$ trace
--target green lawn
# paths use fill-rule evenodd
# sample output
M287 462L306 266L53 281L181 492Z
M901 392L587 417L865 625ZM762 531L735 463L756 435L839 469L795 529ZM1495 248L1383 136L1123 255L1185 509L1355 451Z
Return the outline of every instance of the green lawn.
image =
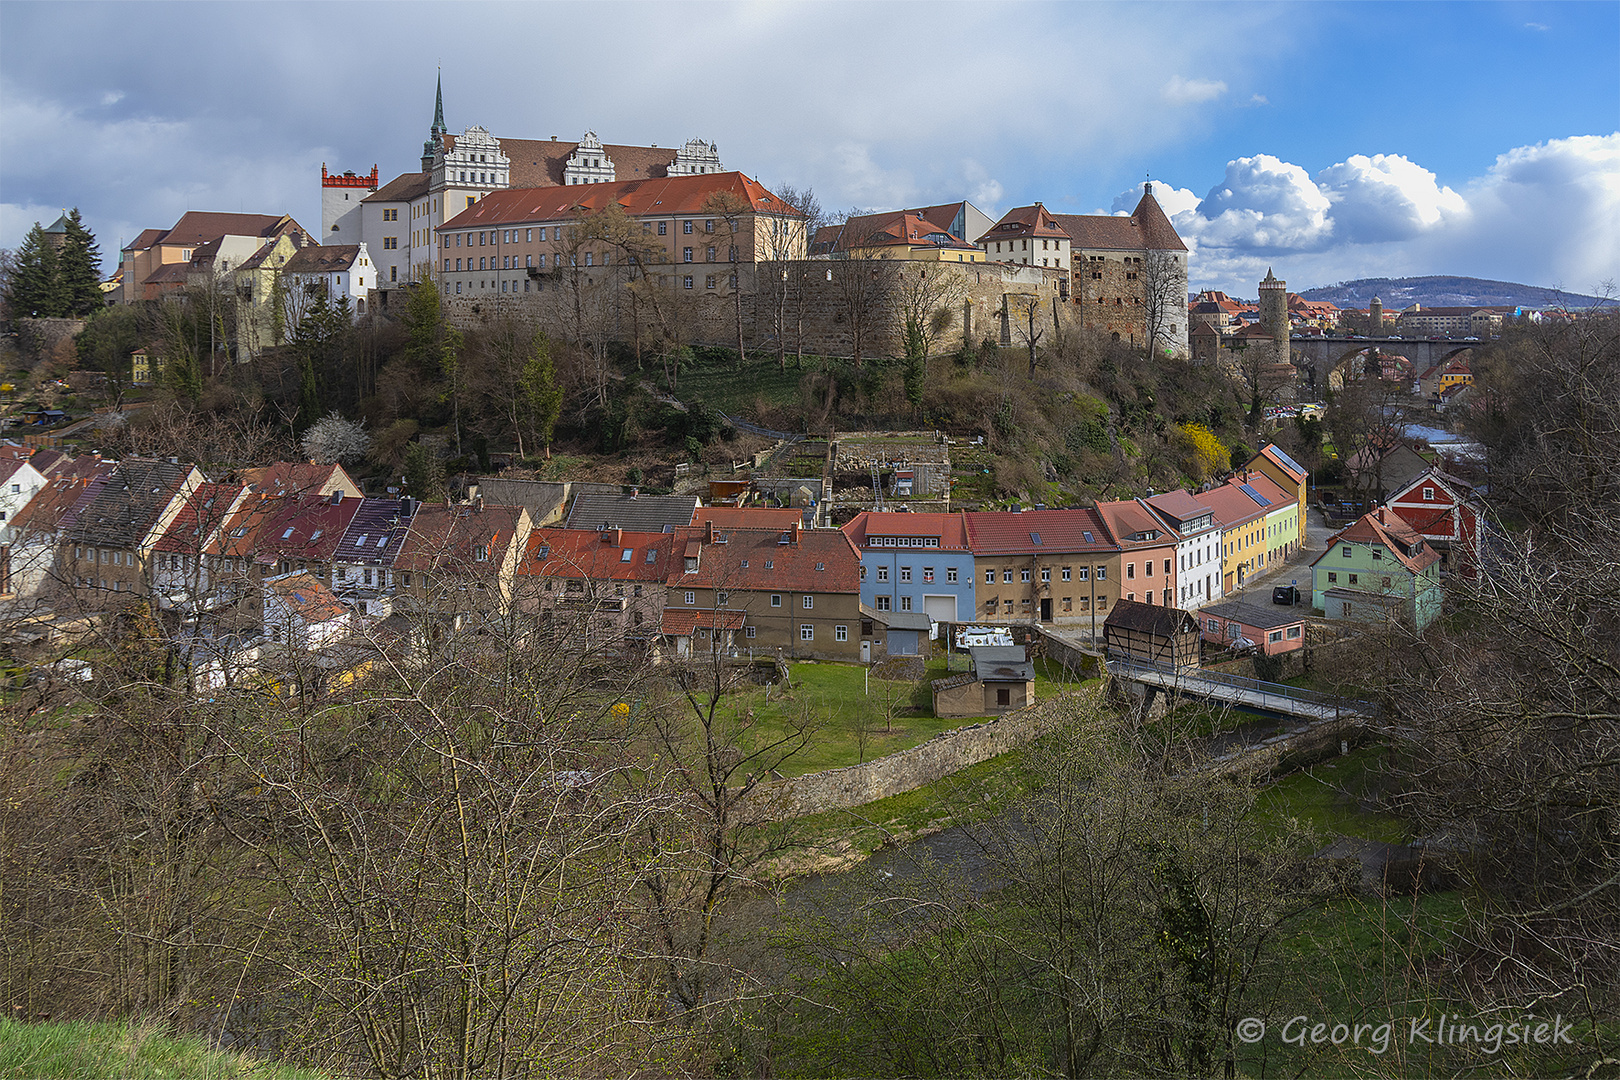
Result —
M1327 841L1338 835L1402 844L1412 838L1402 819L1367 808L1364 803L1377 798L1383 786L1382 764L1387 750L1379 746L1368 746L1293 773L1272 784L1261 793L1256 808L1262 819L1281 823L1290 817L1310 825Z
M781 767L782 775L791 776L856 764L915 746L942 732L979 722L976 718L937 719L932 712L931 680L950 674L943 656L927 663L925 677L920 683L867 679L867 669L859 664L791 663L791 687L784 692L779 686L753 688L729 697L723 704L726 717L742 723L752 711L752 721L741 735L744 746L762 747L786 735L792 727L806 723L814 730L805 748ZM1038 701L1081 686L1059 664L1036 660L1036 695Z
M213 1051L204 1040L193 1036L177 1037L162 1034L158 1029L128 1022L74 1022L20 1023L0 1016L0 1080L32 1080L46 1076L55 1080L239 1080L320 1080L322 1074L273 1064L235 1053Z
M777 368L774 356L761 353L751 357L747 365L741 371L725 366L690 368L682 371L672 395L686 403L701 402L726 413L752 419L758 402L762 399L771 406L791 406L798 402L800 384L805 374L816 366L807 357L804 368L796 368L790 354L785 373Z

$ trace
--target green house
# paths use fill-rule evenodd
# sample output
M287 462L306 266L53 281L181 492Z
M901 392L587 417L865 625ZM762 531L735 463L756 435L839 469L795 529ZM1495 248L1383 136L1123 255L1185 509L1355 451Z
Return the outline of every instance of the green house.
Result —
M1398 619L1423 630L1441 613L1442 597L1439 575L1440 557L1411 525L1391 510L1381 508L1366 514L1336 535L1312 565L1313 605L1331 619L1375 622Z

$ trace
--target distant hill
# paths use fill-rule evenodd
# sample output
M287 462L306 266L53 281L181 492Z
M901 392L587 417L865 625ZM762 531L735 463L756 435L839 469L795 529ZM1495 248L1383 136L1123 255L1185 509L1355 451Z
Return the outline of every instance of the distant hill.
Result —
M1429 276L1395 279L1385 278L1363 279L1303 291L1299 295L1306 300L1330 302L1341 308L1365 308L1375 295L1380 299L1386 311L1397 312L1416 303L1428 307L1517 306L1539 309L1557 307L1587 308L1604 302L1599 298L1528 285L1457 276Z

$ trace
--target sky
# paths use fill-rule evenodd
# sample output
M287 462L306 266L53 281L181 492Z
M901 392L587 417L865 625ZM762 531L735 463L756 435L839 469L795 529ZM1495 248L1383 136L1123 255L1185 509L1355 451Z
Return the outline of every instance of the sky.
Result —
M588 129L608 143L677 146L694 136L717 142L723 163L767 184L812 188L825 208L891 209L967 199L992 217L1039 200L1056 213L1129 212L1147 179L1191 250L1191 285L1251 297L1269 267L1295 291L1365 277L1459 274L1591 293L1620 280L1620 3L983 3L89 3L0 1L0 247L17 247L29 227L78 206L112 270L118 247L149 227L170 227L187 209L288 214L320 231L319 169L380 171L384 180L417 168L441 69L449 129L480 125L499 137L577 139Z

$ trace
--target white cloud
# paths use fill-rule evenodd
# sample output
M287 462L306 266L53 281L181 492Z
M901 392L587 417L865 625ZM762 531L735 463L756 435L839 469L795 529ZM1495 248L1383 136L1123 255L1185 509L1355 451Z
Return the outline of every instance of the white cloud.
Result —
M1197 104L1212 100L1226 93L1228 87L1224 81L1207 79L1186 79L1179 75L1175 75L1161 88L1161 97L1170 105L1186 105Z
M1468 214L1467 203L1454 190L1437 184L1434 174L1401 155L1355 155L1318 173L1315 180L1333 204L1332 214L1340 241L1371 242L1405 239L1441 225L1444 221Z
M1183 188L1179 189L1163 181L1151 181L1155 198L1167 215L1173 217L1179 213L1196 208L1201 199L1191 190ZM1133 186L1115 197L1108 212L1115 215L1129 215L1140 201L1143 194L1142 186Z
M118 103L123 100L126 95L123 91L114 90L103 93L100 100L100 104L105 107L109 107Z
M1433 173L1401 155L1354 155L1310 177L1302 167L1264 155L1229 162L1225 177L1196 208L1172 214L1174 223L1196 253L1191 267L1193 283L1252 296L1255 282L1273 264L1295 289L1360 277L1453 274L1503 279L1590 293L1620 278L1620 135L1554 139L1502 153L1486 173L1455 190L1439 183Z

